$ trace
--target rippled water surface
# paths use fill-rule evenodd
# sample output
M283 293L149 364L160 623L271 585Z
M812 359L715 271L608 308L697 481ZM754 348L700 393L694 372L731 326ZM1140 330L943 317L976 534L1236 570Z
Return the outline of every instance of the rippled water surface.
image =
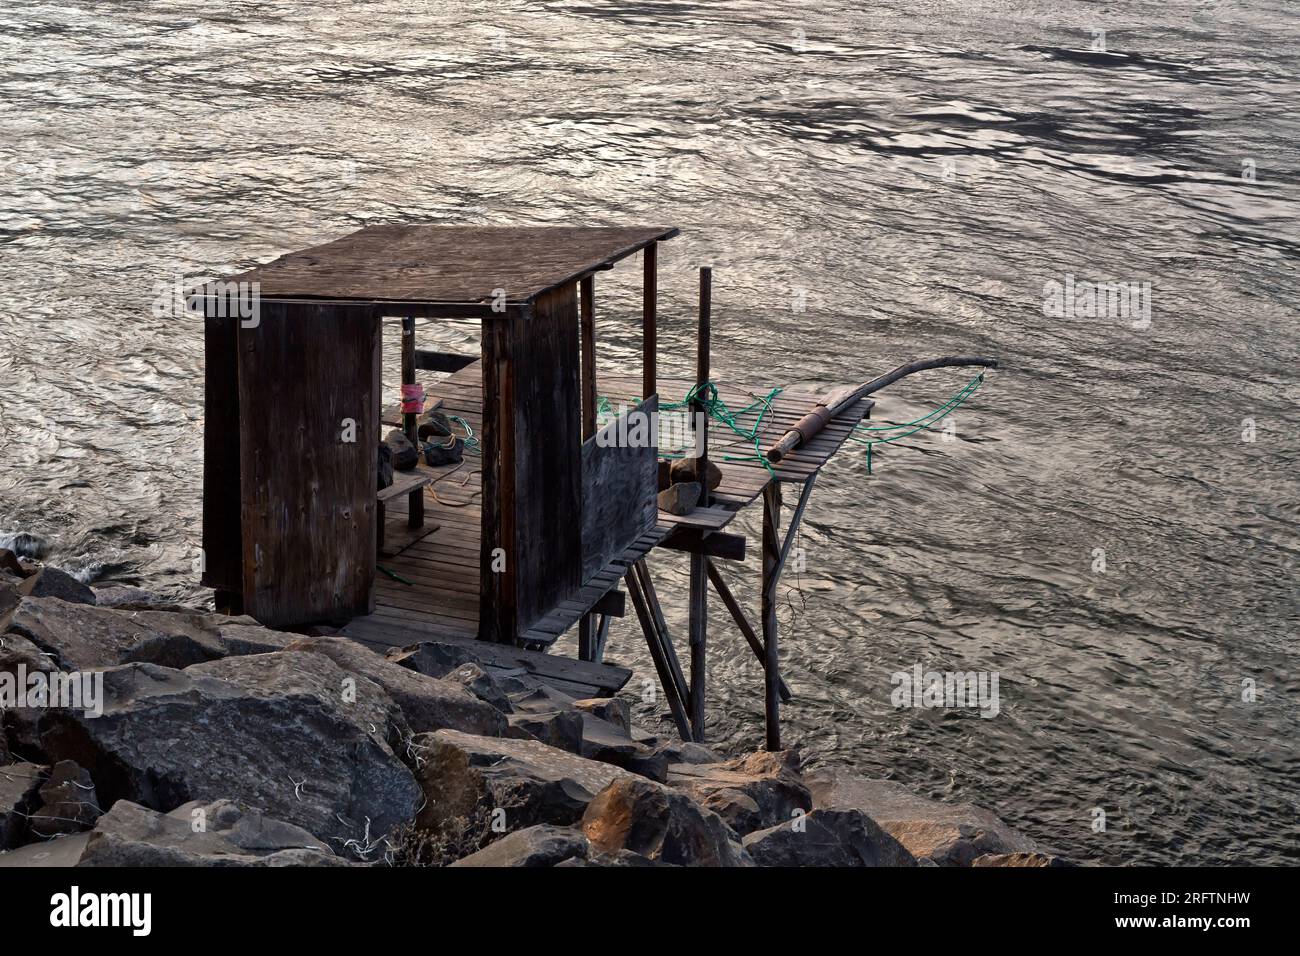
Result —
M154 306L176 276L219 275L375 222L674 224L684 233L661 251L661 366L684 371L691 365L694 267L715 266L714 369L771 384L863 380L911 358L954 352L996 353L1004 365L955 420L957 441L923 433L879 453L870 477L859 447L837 456L816 488L801 539L805 564L783 606L785 663L798 700L785 710L787 732L813 761L844 761L941 798L981 801L1024 830L1074 855L1116 863L1296 861L1298 406L1297 143L1300 90L1300 17L1288 0L1199 2L589 3L33 3L8 0L0 19L0 534L31 533L48 542L48 560L100 582L118 579L197 599L190 561L199 536L203 361L199 328ZM754 746L762 739L761 672L714 608L709 733L722 744ZM1000 715L892 708L890 674L914 666L999 673ZM1044 283L1066 279L1151 282L1152 323L1044 316ZM602 361L611 368L637 353L636 267L602 277ZM875 417L905 422L948 397L966 377L942 372L912 379L882 395ZM684 625L682 562L655 561L671 624ZM610 655L652 674L632 617L614 626ZM421 344L473 349L474 326L424 326ZM756 608L754 557L731 580Z

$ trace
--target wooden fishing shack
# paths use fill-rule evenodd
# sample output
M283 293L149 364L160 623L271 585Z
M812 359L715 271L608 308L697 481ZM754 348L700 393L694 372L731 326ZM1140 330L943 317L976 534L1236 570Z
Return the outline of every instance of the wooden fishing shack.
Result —
M290 254L203 290L207 365L203 527L204 583L216 590L218 606L281 627L347 622L342 633L380 649L425 641L470 641L500 669L523 667L577 697L615 693L632 672L603 660L611 618L623 615L630 596L672 715L683 737L703 740L708 592L710 583L763 667L769 748L780 747L779 703L790 695L779 674L775 593L817 474L867 413L872 401L852 393L830 404L817 390L770 390L745 382L714 382L709 375L710 273L702 269L696 377L659 381L656 360L658 244L676 236L676 228L499 228L387 225L368 227L336 241ZM666 472L656 445L599 440L598 404L615 400L630 410L604 426L617 432L630 416L656 411L661 393L702 406L708 397L738 410L731 433L710 435L703 446L723 477L688 514L669 514L655 504ZM423 464L382 490L377 485L376 448L385 426L413 427L414 409L381 408L381 321L387 316L403 321L402 380L423 410L435 407L457 417L482 457L438 468ZM596 376L596 275L639 253L643 275L641 372ZM690 553L689 675L680 667L646 559L661 546ZM724 530L741 509L763 497L762 613L756 629L728 587L718 562L744 560L746 539ZM482 324L480 355L455 355L417 348L415 318L478 318ZM579 630L578 660L544 652L575 625ZM781 532L782 489L793 485L798 496L788 530Z

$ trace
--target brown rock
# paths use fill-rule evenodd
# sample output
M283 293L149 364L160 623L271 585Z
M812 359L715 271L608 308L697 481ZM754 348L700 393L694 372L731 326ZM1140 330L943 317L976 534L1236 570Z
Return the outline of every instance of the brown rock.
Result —
M541 824L510 833L490 845L451 864L455 867L550 867L574 858L585 860L588 848L586 838L576 829Z
M791 821L795 811L809 811L813 805L812 796L798 775L798 757L793 751L778 753L761 752L716 764L683 764L670 767L668 781L673 786L684 790L709 809L717 813L740 835Z
M1016 867L1067 868L1080 866L1079 864L1067 858L1040 852L1019 852L1008 854L986 854L976 858L972 863L971 867Z
M968 804L943 804L915 795L892 781L859 778L843 772L826 769L804 775L818 808L855 808L863 811L921 861L928 859L943 866L968 866L977 858L986 854L1032 853L1038 851L1036 844L1004 823L987 810Z
M752 861L720 817L698 805L681 792L639 777L627 777L613 782L592 800L582 818L582 830L592 847L599 852L610 854L629 849L653 861L680 865L731 866L752 865Z

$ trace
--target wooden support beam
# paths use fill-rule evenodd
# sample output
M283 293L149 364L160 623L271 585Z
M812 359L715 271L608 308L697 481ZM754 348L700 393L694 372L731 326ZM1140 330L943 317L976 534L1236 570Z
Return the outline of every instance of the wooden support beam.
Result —
M402 318L401 357L401 381L404 386L416 384L415 340L415 319L411 317ZM408 527L419 528L424 525L425 513L424 488L423 484L408 495ZM418 412L407 412L403 411L403 430L407 438L418 451L420 447L417 432L417 422ZM382 523L379 532L382 536Z
M610 614L600 614L596 628L595 645L595 651L593 659L594 663L602 663L605 649L607 644L610 625L612 618Z
M635 564L628 572L626 578L628 593L633 603L666 699L679 734L683 740L691 740L691 729L685 705L680 696L651 610L649 599L643 591L637 569Z
M680 700L685 704L689 702L689 690L679 662L647 564L643 558L634 564L633 568L639 575L639 581L657 629L662 638L663 650Z
M648 398L657 391L656 369L657 365L657 243L650 243L643 252L643 398Z
M764 645L745 616L743 610L713 562L706 557L705 561L709 579L761 665L766 666L766 653ZM792 695L783 679L778 678L778 690L783 701L788 702L792 699Z
M695 742L705 741L705 704L707 677L707 580L705 555L692 552L690 560L689 601L690 690L690 717ZM711 268L701 267L700 274L696 385L701 387L710 380ZM693 406L700 432L696 437L699 454L696 464L696 473L699 477L701 492L699 504L707 507L709 498L707 482L708 421L703 404L697 401Z
M702 554L706 557L737 561L745 561L747 540L744 536L725 532L706 532L701 529L678 525L657 547L695 554Z
M594 276L588 275L580 281L580 308L581 370L583 441L590 439L596 432L597 414L596 410L597 396L595 351Z
M773 480L764 488L763 565L762 606L763 610L763 642L765 654L765 693L766 749L776 751L781 749L779 720L780 684L778 645L778 627L776 615L776 588L794 542L816 478L815 472L803 484L802 491L783 541L779 538L780 514L782 499L780 482Z
M779 557L778 530L780 518L781 498L780 483L774 480L765 487L763 493L763 532L762 536L763 572L761 597L763 641L764 647L766 750L777 751L781 750L779 721L780 703L778 688L779 671L777 614L775 594Z

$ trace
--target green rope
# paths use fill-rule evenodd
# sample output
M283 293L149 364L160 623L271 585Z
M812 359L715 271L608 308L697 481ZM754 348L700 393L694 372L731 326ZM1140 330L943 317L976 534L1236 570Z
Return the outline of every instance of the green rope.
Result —
M451 421L458 424L465 430L464 443L465 451L470 453L481 454L481 450L480 443L468 421L461 416L448 416Z
M887 432L908 429L900 434L877 438L862 438L850 433L849 439L866 445L867 474L872 474L872 462L874 445L894 442L931 427L948 416L968 400L984 381L984 373L980 373L944 404L915 420L894 425L868 426L860 423L853 431L874 432Z
M376 565L377 569L389 577L399 582L411 586L415 583L380 565Z
M710 381L692 386L681 401L660 403L659 411L674 411L697 405L712 419L724 425L743 441L753 443L754 455L722 455L722 461L757 461L775 478L776 473L760 446L760 430L764 419L783 388L775 387L743 408L732 410L719 396L716 384ZM944 404L915 420L899 424L872 426L860 424L853 430L871 433L906 430L899 434L875 438L864 438L852 433L847 437L866 446L867 474L872 474L874 445L895 442L937 424L965 403L983 383L985 374L981 372ZM615 415L610 397L602 395L597 400L598 417L605 418ZM738 420L756 411L757 415L751 427L745 428ZM661 458L678 459L686 457L679 452L661 452Z

